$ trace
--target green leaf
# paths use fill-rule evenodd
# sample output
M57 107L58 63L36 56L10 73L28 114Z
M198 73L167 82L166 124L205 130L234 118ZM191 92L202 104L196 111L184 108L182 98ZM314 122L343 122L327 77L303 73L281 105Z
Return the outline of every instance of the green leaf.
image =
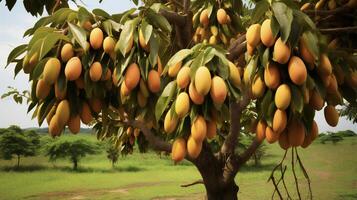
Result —
M309 16L308 16L304 13L299 10L295 10L294 8L293 13L295 17L296 15L296 17L301 19L309 29L314 30L316 30L316 27L314 23Z
M18 46L11 51L9 55L7 60L7 64L5 68L19 56L27 50L27 44L23 44L23 45Z
M262 59L261 64L265 67L268 65L270 54L269 48L266 48L262 56Z
M155 117L157 121L158 121L164 112L168 105L175 93L176 89L176 81L171 81L171 82L167 84L157 102L155 108Z
M119 78L121 75L122 77L122 75L129 64L131 62L133 54L134 54L134 50L132 48L132 50L127 58L125 58L124 62L121 63L120 70L121 68L120 73L117 77ZM119 73L119 70L118 71Z
M279 28L279 24L276 18L273 16L271 19L271 28L273 36L276 37L278 35L280 27Z
M154 27L158 28L167 33L171 33L172 29L171 25L169 23L166 19L166 18L161 15L156 13L151 9L149 9L147 13L147 19L151 25L152 24Z
M209 19L211 15L213 10L213 7L210 3L207 8L205 9L207 9L208 17Z
M215 51L217 51L213 48L211 47L207 47L209 48L205 49L204 54L204 60L203 65L207 64L209 62L213 59L215 55Z
M112 22L111 24L110 20L107 20L103 22L104 31L110 36L113 36L112 31L113 27L112 26Z
M229 69L228 65L223 64L221 60L219 60L218 72L219 76L225 80L227 80L229 76Z
M69 27L69 28L75 39L80 45L83 49L86 49L87 43L87 36L86 31L82 28L74 24L70 23L68 23Z
M263 114L263 117L267 117L265 113L266 113L266 112L269 108L271 102L275 102L273 100L273 94L271 90L268 90L263 98L262 102L261 103L261 110Z
M132 20L128 20L124 25L123 30L120 35L119 40L116 45L115 49L119 49L123 56L125 56L127 47L127 43L128 44L130 40L133 35L135 28L139 22L139 20L140 19L136 18Z
M31 49L34 44L39 40L44 38L45 37L50 33L52 33L56 31L56 29L48 27L40 27L34 34L30 41L28 45L28 49Z
M289 42L291 46L296 46L298 44L300 37L301 34L303 30L303 26L300 24L299 23L297 19L295 17L294 20L292 22L292 26L289 38Z
M94 14L98 16L99 16L103 17L107 19L111 18L111 17L108 13L101 9L97 9L99 8L95 9L91 12Z
M260 20L268 10L270 5L268 4L270 3L265 0L260 0L262 1L258 1L258 4L257 2L251 16L251 22L252 24L255 23L259 22Z
M52 20L52 16L45 16L47 17L43 17L37 21L33 27L34 28L29 29L25 32L23 36L25 37L26 36L34 34L35 30L36 32L38 28L48 25Z
M203 51L201 51L198 55L193 61L190 68L190 73L191 81L195 81L194 80L196 72L199 67L203 66L204 60L204 55L205 55Z
M45 101L41 106L39 111L37 112L40 112L38 116L39 116L38 120L39 126L41 126L43 122L46 118L47 115L50 111L52 107L56 101L56 98L53 98L53 99Z
M34 80L38 80L42 73L45 65L46 63L49 59L49 57L47 58L45 58L40 61L35 67L32 74L31 75L31 79Z
M275 16L280 26L281 36L283 42L286 42L288 39L290 34L292 21L293 19L292 9L290 8L285 4L281 2L275 2L272 4L272 8Z
M290 84L290 87L292 91L292 98L291 102L293 110L297 111L298 113L302 113L304 106L304 104L303 95L298 87L292 84Z
M151 66L155 66L157 63L157 58L159 49L159 45L157 39L155 35L153 35L150 40L150 50L149 59Z
M16 65L14 71L14 79L16 77L18 73L22 70L23 65L22 64L23 60L20 60Z
M181 61L185 59L187 57L193 53L194 52L190 49L183 49L179 51L173 56L172 56L170 60L168 61L167 66L170 66L176 64Z
M311 129L315 114L315 110L310 106L309 105L305 105L304 107L303 114L303 121L307 130L307 133L309 133Z
M49 33L44 39L39 52L39 60L43 58L55 45L59 40L63 40L69 42L70 42L69 38L66 36L62 34L58 33Z
M143 21L143 22L141 26L141 30L143 34L146 45L149 41L153 31L153 26L149 24L144 20Z
M58 10L52 15L52 21L58 24L62 24L66 21L69 14L73 12L75 12L69 8L62 8Z
M236 87L232 86L232 85L229 81L225 82L228 84L229 92L230 95L234 97L234 99L238 99L240 97L240 93L238 89Z
M313 55L318 55L320 54L319 50L318 39L316 35L317 34L315 34L310 31L305 31L307 32L304 32L302 36L304 41L306 42L307 47L309 50ZM317 59L316 56L315 57L315 59Z
M157 13L159 13L160 9L163 7L161 3L154 3L149 7Z
M116 14L112 15L112 19L116 22L120 24L124 24L129 18L130 20L130 15L134 13L134 12L138 10L135 8L133 8L125 12L120 14Z
M274 114L276 110L275 102L273 101L271 102L270 103L270 104L267 110L263 110L266 112L266 120L267 124L271 127L273 126L273 120Z
M86 8L82 7L81 6L78 10L78 18L79 22L83 23L84 22L88 20L92 19L92 15Z

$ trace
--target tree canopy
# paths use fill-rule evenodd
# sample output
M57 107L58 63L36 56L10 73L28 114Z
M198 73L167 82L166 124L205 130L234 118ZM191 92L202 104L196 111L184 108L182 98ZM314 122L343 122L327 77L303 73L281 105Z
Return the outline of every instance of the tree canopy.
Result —
M16 126L11 126L8 128L3 130L1 135L0 136L0 154L3 159L10 160L14 157L18 158L17 159L17 167L19 167L20 163L20 158L22 157L35 156L38 151L38 149L40 145L40 138L38 134L36 132L32 131L23 131L20 127Z
M79 161L84 157L88 155L91 155L99 153L99 150L98 145L86 140L82 139L74 139L76 140L68 139L63 139L61 140L60 140L49 142L45 145L45 155L48 156L50 161L55 161L58 159L68 158L73 164L73 169L77 171Z
M338 124L339 114L335 107L347 103L356 106L357 75L356 44L356 0L303 1L279 0L269 1L263 0L251 2L252 6L245 5L242 1L230 0L207 1L197 0L168 1L162 0L145 1L137 7L121 13L111 15L101 9L90 11L83 7L73 9L67 8L67 1L56 0L48 15L41 18L23 35L31 38L29 43L18 46L9 54L8 63L15 63L15 75L21 71L29 75L31 86L28 111L33 110L40 126L46 118L52 137L59 136L66 126L74 133L78 133L81 123L93 125L99 140L111 138L123 153L131 153L136 140L141 150L151 147L160 151L172 152L174 163L188 158L200 171L209 199L236 199L238 188L234 180L239 169L254 153L265 139L269 144L277 142L285 152L284 159L274 170L271 179L280 198L279 184L273 176L279 166L283 169L283 163L289 149L298 160L306 179L310 181L299 157L297 147L307 148L318 136L318 125L314 120L315 112L323 109L327 123L333 127ZM240 135L255 133L250 145L244 150L237 149ZM280 176L285 177L282 169Z

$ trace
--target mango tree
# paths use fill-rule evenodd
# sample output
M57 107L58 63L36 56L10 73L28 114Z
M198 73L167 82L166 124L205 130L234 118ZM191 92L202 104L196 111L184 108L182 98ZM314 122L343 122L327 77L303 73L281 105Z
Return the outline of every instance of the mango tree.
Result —
M206 191L207 199L237 199L238 188L235 178L241 166L245 164L264 140L270 143L278 142L285 154L291 149L293 160L297 159L310 185L309 179L297 151L298 147L307 148L318 135L318 126L314 119L315 112L324 109L327 124L337 126L339 114L335 107L346 102L355 106L357 85L356 56L356 0L323 0L315 1L267 0L254 1L246 5L236 0L180 0L174 1L158 0L132 1L139 6L119 14L109 14L100 8L89 12L85 7L69 8L66 0L53 0L45 2L39 1L24 7L34 15L41 14L45 8L49 15L39 19L24 35L31 38L29 43L15 48L9 55L8 63L15 63L15 75L21 71L29 75L31 89L28 111L32 110L40 125L46 120L49 125L49 133L54 137L60 136L66 126L73 133L78 133L81 123L93 125L99 140L110 138L123 153L131 153L136 140L141 150L151 147L156 150L170 152L175 163L185 159L191 161L201 174ZM286 167L283 161L274 170L270 178L281 200L285 194L280 192ZM240 135L255 133L250 146L243 151L237 148ZM10 8L16 1L8 0L6 5ZM297 195L301 198L299 188L296 182ZM274 176L280 172L280 179Z

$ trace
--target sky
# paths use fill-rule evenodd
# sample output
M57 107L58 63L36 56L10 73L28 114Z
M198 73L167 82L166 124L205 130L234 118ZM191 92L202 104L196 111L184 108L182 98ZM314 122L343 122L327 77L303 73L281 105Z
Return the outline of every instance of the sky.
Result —
M21 91L26 89L30 89L27 76L21 72L14 80L14 64L5 69L7 57L12 48L25 43L30 39L22 37L23 33L35 23L37 19L26 12L20 0L10 13L5 6L5 2L3 0L0 4L0 95L8 91L7 87L10 86L18 88ZM23 128L34 127L38 127L37 120L31 120L32 113L27 114L27 104L20 105L15 103L10 97L5 99L0 99L0 128L8 127L13 124L16 124ZM100 8L111 14L123 12L135 6L130 0L105 0L100 5L98 1L90 0L86 0L84 6L90 10L96 8ZM350 129L357 133L357 124L353 124L344 118L341 118L337 127L331 127L325 122L323 111L321 111L316 113L315 119L319 127L320 132L345 130ZM47 127L46 122L41 127Z

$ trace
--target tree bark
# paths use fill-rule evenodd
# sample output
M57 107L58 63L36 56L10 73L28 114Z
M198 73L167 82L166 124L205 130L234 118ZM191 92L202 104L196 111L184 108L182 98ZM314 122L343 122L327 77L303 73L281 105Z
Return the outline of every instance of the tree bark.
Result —
M20 162L20 155L17 155L17 168L19 168Z
M199 171L203 179L203 183L205 187L206 191L206 196L208 200L237 200L238 196L237 195L239 188L235 182L234 178L236 174L226 173L227 170L232 170L227 167L227 160L221 157L215 156L212 151L208 143L204 141L202 151L198 158L194 160L191 160L195 165ZM225 177L228 175L229 177Z
M73 170L77 170L78 166L78 161L77 160L73 160Z

